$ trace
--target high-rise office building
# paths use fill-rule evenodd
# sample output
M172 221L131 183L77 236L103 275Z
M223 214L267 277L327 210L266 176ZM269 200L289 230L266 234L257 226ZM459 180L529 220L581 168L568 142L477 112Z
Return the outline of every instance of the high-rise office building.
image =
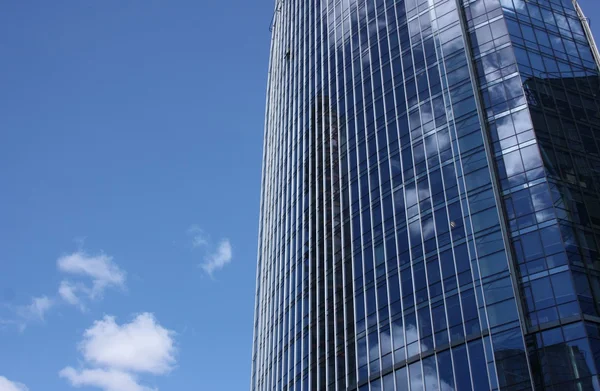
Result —
M251 390L463 391L472 390L600 390L600 85L598 52L579 6L572 0L284 0L276 1L268 84Z

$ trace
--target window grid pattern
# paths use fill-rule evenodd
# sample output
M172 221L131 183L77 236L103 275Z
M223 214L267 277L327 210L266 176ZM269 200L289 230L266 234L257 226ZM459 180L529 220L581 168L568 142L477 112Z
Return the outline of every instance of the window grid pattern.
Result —
M537 90L528 87L522 54L536 54L549 70L548 55L530 50L533 42L518 41L514 26L535 25L532 1L500 0L285 0L276 3L267 99L252 376L252 390L527 390L533 387L529 369L548 359L567 352L576 359L577 376L567 379L575 388L598 384L594 365L588 365L598 354L598 333L592 318L569 318L575 308L593 299L592 267L581 261L588 287L585 292L574 292L572 252L594 260L593 227L579 227L572 217L584 190L565 192L560 186L570 185L547 174L544 147L531 101ZM551 9L560 36L566 49L586 53L569 4L555 0L536 3L543 24L550 20L542 10ZM566 383L564 378L535 380L537 389ZM596 70L585 53L578 59L565 58L579 67ZM561 314L557 323L539 321L550 307ZM540 244L534 259L521 253L532 250L535 234ZM582 247L579 229L593 236ZM524 8L530 20L520 23ZM590 220L599 216L588 206ZM529 213L521 206L529 201ZM568 237L564 225L573 229Z
M590 149L594 150L593 129L598 127L599 102L590 92L598 89L598 70L571 1L546 0L532 1L509 0L501 2L505 24L498 15L498 5L490 7L493 2L472 2L468 16L481 95L485 108L485 116L491 137L516 266L520 293L524 305L527 347L536 389L545 390L554 387L572 389L599 389L593 346L595 342L580 332L575 342L560 333L566 327L584 329L582 321L587 316L597 319L598 290L592 291L597 281L597 250L590 218L586 213L584 228L577 215L565 214L570 194L575 192L582 205L584 197L581 192L589 189L593 192L598 183L591 168L595 162L583 157L581 145L561 145L563 153L578 155L580 160L564 161L569 165L568 174L558 175L553 142L549 128L559 129L556 139L579 139L575 123L579 122L591 138ZM571 175L575 170L583 173L579 182ZM513 352L516 357L526 355L520 349ZM510 44L505 43L506 28L510 35ZM598 199L587 203L593 211ZM578 229L583 242L576 242ZM565 96L570 88L572 102ZM561 127L561 121L572 126ZM585 207L577 209L585 214Z

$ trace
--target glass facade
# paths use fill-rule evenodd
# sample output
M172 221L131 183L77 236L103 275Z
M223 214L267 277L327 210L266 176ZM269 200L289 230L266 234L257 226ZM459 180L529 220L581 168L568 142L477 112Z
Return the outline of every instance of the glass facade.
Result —
M600 390L600 112L600 78L596 52L585 22L572 0L278 0L274 12L267 98L251 390L463 391L472 390Z

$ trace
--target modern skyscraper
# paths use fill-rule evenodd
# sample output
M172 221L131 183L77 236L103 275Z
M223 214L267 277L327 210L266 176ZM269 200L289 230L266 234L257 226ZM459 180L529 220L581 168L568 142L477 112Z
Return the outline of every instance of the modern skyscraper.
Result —
M473 390L600 390L600 82L598 53L579 6L571 0L281 0L276 2L268 84L251 390L412 390L460 391Z

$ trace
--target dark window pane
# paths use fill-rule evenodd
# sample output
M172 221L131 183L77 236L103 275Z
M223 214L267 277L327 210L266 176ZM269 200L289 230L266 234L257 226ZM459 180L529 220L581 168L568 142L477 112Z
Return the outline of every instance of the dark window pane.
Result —
M455 367L457 390L472 390L470 375L470 369L465 344L451 350Z

